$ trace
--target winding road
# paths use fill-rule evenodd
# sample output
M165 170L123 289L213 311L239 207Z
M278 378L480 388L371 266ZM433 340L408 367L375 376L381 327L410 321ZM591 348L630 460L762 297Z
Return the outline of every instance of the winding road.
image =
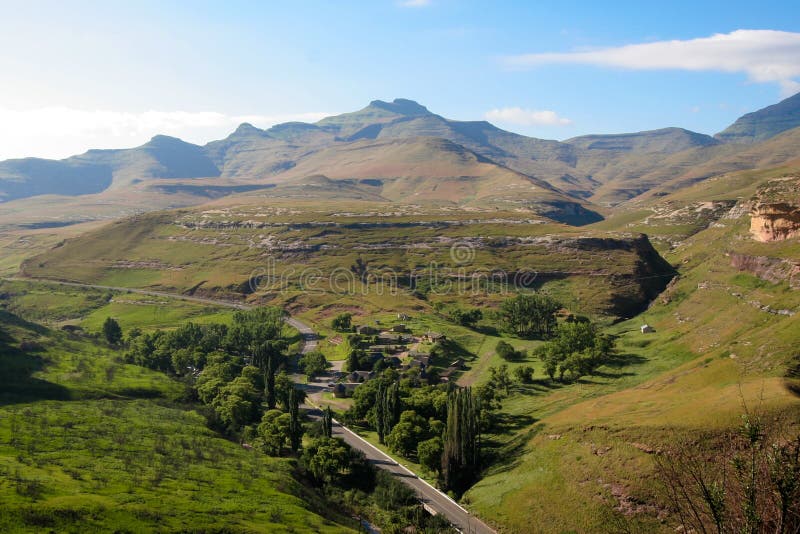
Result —
M414 490L422 502L429 511L443 515L461 532L467 534L496 534L496 532L445 494L428 483L343 425L334 420L333 435L341 438L351 447L361 451L372 464L393 474ZM230 301L140 289L44 279L37 279L14 277L6 277L5 280L49 283L67 286L89 288L164 297L243 310L252 309L250 305ZM301 353L307 353L316 349L318 341L317 335L310 326L293 317L287 317L286 322L301 333L302 340ZM299 383L307 392L326 387L325 382L314 382L309 384ZM321 417L322 413L316 406L305 406L310 417Z

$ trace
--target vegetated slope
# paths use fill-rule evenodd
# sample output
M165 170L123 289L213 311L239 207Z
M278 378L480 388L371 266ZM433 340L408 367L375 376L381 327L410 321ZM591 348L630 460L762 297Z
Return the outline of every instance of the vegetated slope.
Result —
M785 412L795 421L800 412L796 380L797 348L800 343L800 294L797 237L762 242L752 231L751 209L768 201L800 207L797 172L776 169L770 172L742 172L704 182L662 199L677 208L682 202L690 213L696 204L733 200L719 217L691 232L675 237L677 244L665 257L679 268L679 275L644 314L610 328L618 336L619 360L578 384L562 385L541 379L533 388L520 387L504 404L509 422L527 416L537 420L517 428L515 434L491 437L501 443L498 455L502 459L466 496L477 512L506 526L509 532L530 532L530 517L537 517L537 530L548 533L569 530L598 532L641 531L673 532L678 525L656 475L654 459L657 452L684 438L695 439L702 433L723 432L740 424L743 411L773 416ZM650 216L653 227L665 233L671 222ZM641 333L640 325L651 324L655 333Z
M784 131L795 128L800 127L800 92L790 97L785 99L778 103L744 115L738 119L731 125L721 132L714 136L721 141L731 143L754 143L768 139Z
M729 172L716 175L672 191L669 185L620 206L614 214L607 219L592 226L598 230L640 232L647 233L661 252L680 246L688 237L714 224L721 218L727 217L731 209L738 204L737 210L746 212L750 209L745 202L756 194L757 189L772 180L785 176L796 175L800 166L797 160L786 165L772 168Z
M442 138L413 137L399 140L373 141L365 140L326 148L304 159L294 168L275 178L284 183L309 176L322 175L332 180L360 181L360 187L376 193L385 199L402 203L441 203L471 206L493 206L526 210L567 224L582 225L603 218L588 203L565 194L544 181L503 167L457 144Z
M22 270L28 276L82 281L110 285L159 288L172 291L189 291L231 298L272 299L280 304L289 298L335 300L343 297L328 277L338 274L353 278L342 283L360 284L370 276L389 277L402 289L397 296L386 293L384 306L387 310L400 303L427 306L418 294L424 287L461 279L487 284L490 272L499 271L511 285L519 272L524 282L535 287L544 285L572 300L579 300L585 312L616 317L634 314L667 284L673 270L655 252L646 237L628 234L580 233L566 226L549 223L526 212L475 207L408 205L369 201L302 201L290 198L265 201L231 196L201 208L149 214L113 223L95 232L89 232L26 262ZM260 287L263 277L280 279L278 287ZM470 291L454 292L453 298L467 298Z
M265 457L216 436L198 413L173 405L170 400L183 395L183 386L161 374L121 362L120 355L88 338L54 331L0 310L0 472L4 473L0 482L0 528L3 532L148 531L305 532L346 532L350 530L315 512L324 509L317 497L294 481L290 461Z

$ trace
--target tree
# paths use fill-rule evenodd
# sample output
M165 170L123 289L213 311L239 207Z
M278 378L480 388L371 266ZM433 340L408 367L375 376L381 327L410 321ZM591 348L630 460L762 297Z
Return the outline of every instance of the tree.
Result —
M406 410L401 414L399 422L393 427L391 431L386 437L386 443L391 450L408 457L417 452L417 444L426 438L427 434L427 421L412 410Z
M281 371L275 375L274 386L276 401L284 412L290 412L290 395L294 387L294 383L285 371Z
M443 443L442 464L441 472L443 486L447 489L459 493L464 491L474 479L479 469L479 445L478 404L470 388L460 388L452 391L448 399L447 419Z
M313 351L302 355L298 362L299 366L308 377L312 378L317 375L323 373L328 367L328 361L322 353L317 351Z
M306 468L317 481L322 482L331 482L340 475L349 467L350 454L349 447L340 438L320 438L311 442L308 447L304 450L302 457L302 461Z
M225 350L234 354L244 356L251 353L252 349L270 341L279 344L281 349L285 349L285 343L281 335L284 323L285 312L279 307L259 307L251 310L235 312L233 316L232 323L227 330L224 342Z
M290 417L289 434L290 444L292 452L296 453L299 448L302 439L303 431L303 427L300 418L299 407L305 395L294 387L290 394L290 398L289 402L290 406Z
M557 324L555 315L562 306L549 296L538 294L519 294L514 297L506 300L501 305L499 317L506 330L519 337L526 338L538 338L543 339L549 337L553 332Z
M512 383L508 371L508 364L503 364L498 367L493 367L489 368L490 374L489 382L494 389L502 392L504 396L508 396L510 392L510 387Z
M470 328L474 328L478 321L483 318L483 314L481 310L477 308L474 308L470 310L465 310L457 307L451 309L448 313L448 318L455 323Z
M582 321L572 321L560 324L557 329L555 338L538 349L537 354L545 365L545 371L552 380L557 373L560 380L576 380L587 374L591 374L595 369L609 360L615 352L614 341L612 337L600 333L594 324Z
M333 329L339 332L347 332L351 331L352 327L352 313L341 313L332 319L331 325Z
M533 380L534 368L530 366L521 366L514 369L514 375L517 381L522 384L530 384Z
M361 370L361 358L365 351L357 348L353 348L349 352L346 363L346 367L347 371L351 372Z
M430 471L435 472L439 472L441 468L442 462L443 443L441 438L438 436L433 437L433 438L420 442L417 447L417 457L420 464Z
M112 345L118 345L122 339L123 335L122 330L118 322L113 317L107 317L103 324L103 333L107 342Z
M258 438L255 443L255 446L270 456L280 456L290 436L291 416L276 409L265 412L260 423L257 428L257 434Z
M241 375L219 389L217 395L212 399L211 404L222 422L228 425L232 430L237 431L257 417L261 400L261 394L258 387L258 382L261 376L256 367L250 366L244 368Z
M332 438L332 433L333 415L330 406L327 406L323 413L322 425L324 437L328 438Z

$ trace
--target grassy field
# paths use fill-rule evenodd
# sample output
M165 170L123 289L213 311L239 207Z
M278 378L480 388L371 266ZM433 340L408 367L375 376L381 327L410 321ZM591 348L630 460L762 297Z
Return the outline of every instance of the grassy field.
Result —
M229 308L162 297L70 286L23 280L2 280L0 284L0 293L7 309L27 319L55 326L76 325L89 332L99 332L106 317L114 317L126 331L132 328L150 329L175 327L187 321L198 323L228 323L234 310Z
M265 457L219 437L205 426L205 418L181 403L185 386L162 374L124 363L117 352L88 339L49 329L0 311L0 499L0 529L4 532L180 532L346 532L348 520L326 510L321 499L294 480L292 461Z

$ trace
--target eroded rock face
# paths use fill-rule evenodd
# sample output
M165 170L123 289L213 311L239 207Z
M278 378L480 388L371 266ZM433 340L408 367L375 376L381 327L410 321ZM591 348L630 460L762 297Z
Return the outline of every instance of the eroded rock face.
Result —
M735 253L730 253L731 265L735 268L741 271L747 272L762 279L774 283L778 283L782 281L788 281L791 287L794 289L800 288L800 263L784 259L765 257L767 256L753 256Z
M762 185L751 200L751 225L750 232L754 239L765 242L783 241L800 237L800 176L793 174L770 180Z

